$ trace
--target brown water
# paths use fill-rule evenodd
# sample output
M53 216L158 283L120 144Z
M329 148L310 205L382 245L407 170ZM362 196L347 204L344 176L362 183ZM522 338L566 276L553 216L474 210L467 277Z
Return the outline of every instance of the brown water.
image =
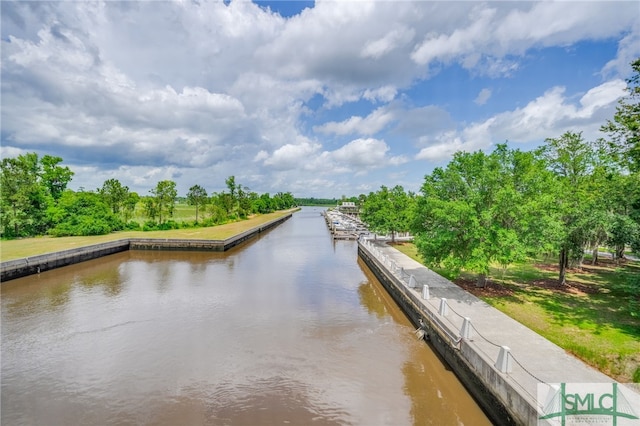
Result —
M425 343L415 339L411 324L357 257L357 243L350 241L332 242L319 209L305 208L284 224L245 245L225 253L131 251L1 284L1 335L1 425L196 425L201 424L224 425L412 425L481 425L490 423L452 373L448 371Z

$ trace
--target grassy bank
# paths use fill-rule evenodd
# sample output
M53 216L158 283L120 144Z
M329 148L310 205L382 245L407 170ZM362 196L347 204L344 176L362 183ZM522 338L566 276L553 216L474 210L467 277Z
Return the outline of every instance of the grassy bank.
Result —
M289 213L291 211L282 211L255 216L246 220L210 227L145 232L139 231L127 231L112 233L107 235L80 237L40 237L15 240L5 240L0 243L0 261L4 261L64 250L126 238L135 238L202 239L221 240L226 239Z
M601 259L597 266L585 264L582 269L569 270L568 285L561 288L557 286L558 267L550 262L538 261L510 266L506 271L497 268L492 271L492 280L485 289L476 289L473 275L464 275L453 281L485 301L606 374L622 382L640 381L640 317L630 315L628 294L621 291L629 274L640 274L640 262L630 262L617 266L610 261ZM399 250L420 262L420 257L413 243L395 246Z

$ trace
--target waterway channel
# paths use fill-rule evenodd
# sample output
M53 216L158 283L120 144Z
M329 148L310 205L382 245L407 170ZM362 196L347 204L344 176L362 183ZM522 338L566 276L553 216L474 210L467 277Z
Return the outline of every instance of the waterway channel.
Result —
M345 425L489 425L485 415L454 376L424 342L416 340L410 323L358 258L356 241L332 241L319 208L304 208L285 223L246 244L223 253L160 251L129 251L1 284L1 425L202 425Z

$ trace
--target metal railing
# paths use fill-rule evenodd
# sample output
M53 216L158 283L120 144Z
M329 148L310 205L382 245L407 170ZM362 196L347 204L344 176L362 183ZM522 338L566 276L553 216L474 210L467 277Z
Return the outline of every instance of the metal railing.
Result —
M459 351L462 340L472 342L473 334L493 347L500 349L497 356L489 354L478 345L473 345L488 359L494 361L493 366L498 372L510 377L520 388L535 400L536 396L512 376L514 364L537 382L548 384L532 373L517 359L508 346L498 344L485 337L482 333L473 323L472 319L464 316L459 313L448 303L446 298L437 297L432 295L428 284L419 282L415 276L409 273L368 239L361 238L360 242L367 250L371 254L408 290L416 292L413 296L421 302L422 306L418 306L422 314L431 321L443 335L447 336L451 346ZM452 319L448 312L453 313L462 322L461 326Z

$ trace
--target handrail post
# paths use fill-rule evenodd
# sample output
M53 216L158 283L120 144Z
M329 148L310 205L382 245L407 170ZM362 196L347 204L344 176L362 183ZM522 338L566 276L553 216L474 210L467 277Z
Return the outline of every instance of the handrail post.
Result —
M510 348L506 346L501 346L495 366L500 372L505 373L510 373L512 370L512 365L510 353Z
M439 314L442 316L446 316L448 312L447 299L445 298L440 299Z
M427 300L430 299L430 295L429 286L426 284L424 284L422 290L422 298L423 300Z
M460 337L466 340L470 340L472 335L471 322L470 318L466 317L464 317L463 323L460 332Z

